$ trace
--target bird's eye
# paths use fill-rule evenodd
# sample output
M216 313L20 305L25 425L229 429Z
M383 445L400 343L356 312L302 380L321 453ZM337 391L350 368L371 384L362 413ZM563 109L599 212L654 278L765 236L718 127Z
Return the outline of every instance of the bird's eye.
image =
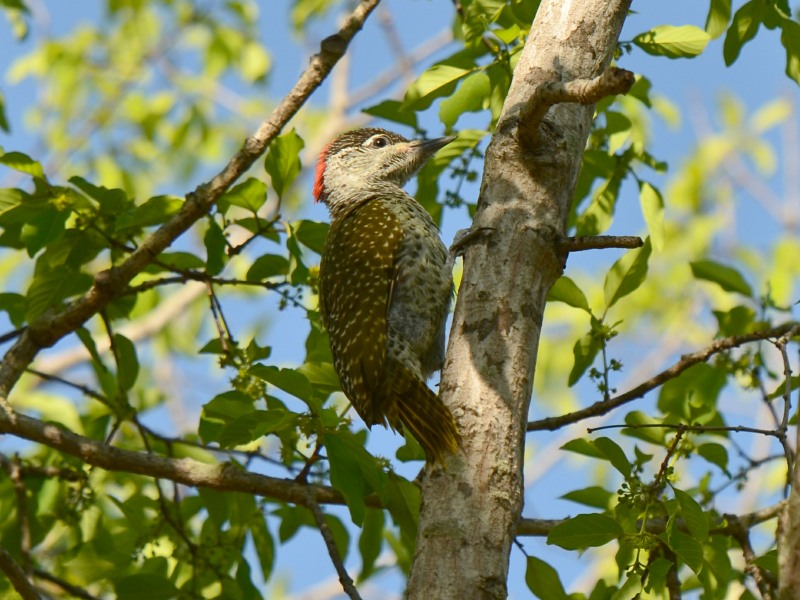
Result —
M383 148L389 144L389 139L384 136L377 136L373 138L370 143L370 146L374 148Z

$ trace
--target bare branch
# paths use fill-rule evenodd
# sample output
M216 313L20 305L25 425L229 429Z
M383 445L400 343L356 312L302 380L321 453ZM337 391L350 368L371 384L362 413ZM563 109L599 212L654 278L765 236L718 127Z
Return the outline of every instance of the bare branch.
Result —
M241 149L212 180L197 187L194 192L189 193L180 211L157 230L147 237L133 253L119 265L98 273L90 290L61 312L48 312L32 322L5 356L0 371L0 398L5 398L41 348L49 347L80 326L124 291L131 280L176 239L207 213L217 200L256 160L327 76L346 51L351 40L377 5L380 0L362 0L345 21L338 33L323 40L319 53L312 57L310 63L293 88L253 135L246 140Z
M597 431L611 429L639 429L656 428L674 430L681 432L687 431L704 433L707 432L744 432L776 437L779 437L779 432L775 430L757 428L746 426L712 426L679 424L657 423L649 423L645 424L635 424L607 425L591 428L587 428L587 433L593 433Z
M237 491L277 499L305 506L310 492L317 503L345 505L344 498L340 492L330 487L315 485L307 485L288 479L284 479L247 472L231 464L208 464L189 458L174 459L161 456L123 450L19 413L11 414L0 411L0 433L5 433L45 445L66 454L77 457L86 463L110 471L121 471L169 480L189 486L205 487L222 491ZM366 505L377 508L381 505L377 496L371 495L365 498Z
M740 544L745 562L745 572L753 578L764 600L772 600L776 598L775 591L775 582L773 578L755 562L756 556L751 544L749 536L749 530L739 522L739 519L734 515L724 515L724 518L729 522L728 528L729 534ZM782 597L788 598L796 596L796 588L793 588L793 594Z
M555 430L567 424L577 422L586 418L602 415L622 405L642 397L648 392L660 386L669 380L673 379L692 366L706 361L716 354L756 341L780 337L793 329L798 324L790 322L773 328L744 335L719 339L704 349L691 354L684 355L678 362L655 376L629 391L614 397L606 401L597 402L584 409L556 417L551 417L529 422L526 431Z
M581 237L567 237L562 239L559 243L560 249L565 252L571 252L588 250L593 249L626 248L630 249L642 247L644 244L643 240L637 236L583 236Z
M338 574L339 580L345 593L353 600L362 600L356 588L352 579L346 571L341 555L336 546L333 534L325 518L324 513L312 496L309 496L306 505L314 517L320 532L324 540L330 557Z
M98 598L90 594L81 588L70 583L50 573L40 569L35 569L34 573L37 578L47 581L67 592L72 596L78 598L85 600L98 600Z
M732 535L731 519L735 519L735 526L748 530L757 525L774 519L779 516L786 506L786 502L782 501L770 507L751 513L744 514L739 516L733 515L725 515L719 519L719 525L710 529L708 534L715 535ZM517 526L516 536L546 537L558 525L566 521L566 519L543 519L521 518ZM648 520L645 530L650 533L657 534L663 533L666 529L667 521L661 517ZM677 524L684 531L684 525L679 518Z
M570 81L552 81L534 88L534 91L527 103L521 109L518 135L523 146L529 148L535 147L538 137L538 129L542 119L546 113L553 105L563 103L593 104L607 96L627 93L633 85L635 78L632 72L615 67L609 67L600 75L591 79L577 79Z
M18 594L25 600L41 600L41 598L33 586L28 580L23 570L3 548L0 548L0 570L8 577Z

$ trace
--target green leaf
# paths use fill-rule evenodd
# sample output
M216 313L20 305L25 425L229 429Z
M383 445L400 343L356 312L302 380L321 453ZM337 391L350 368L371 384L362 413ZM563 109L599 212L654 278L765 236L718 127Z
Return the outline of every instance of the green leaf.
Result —
M717 284L725 291L738 293L751 298L753 295L752 289L741 274L735 269L710 260L692 261L690 265L693 275L697 279L709 281Z
M551 288L547 297L547 302L552 301L563 302L570 306L581 309L591 314L587 299L581 289L575 284L573 280L566 276L561 276L554 284Z
M130 390L133 386L138 376L139 370L139 364L135 346L128 338L116 332L113 336L113 345L117 362L117 378L118 384L121 390Z
M687 493L673 486L672 488L680 507L681 514L688 529L694 539L699 542L703 542L708 536L709 527L707 518L700 505Z
M0 294L0 311L4 311L8 314L8 318L15 327L21 327L24 322L25 308L25 296L16 293L6 292Z
M421 501L419 488L407 480L390 472L388 476L385 492L385 505L391 515L394 522L399 528L402 542L411 556L413 554L417 532L419 512Z
M465 68L461 66L449 65L442 62L431 67L420 75L418 79L410 86L405 95L400 110L409 110L420 111L428 108L435 99L442 97L450 97L459 81L474 71L474 68Z
M265 203L267 195L267 187L265 183L255 178L251 177L243 182L235 186L222 195L218 201L218 205L223 213L227 212L229 206L237 206L248 210L254 213Z
M783 22L783 27L781 37L781 42L786 51L786 67L785 71L788 77L792 79L795 83L800 84L800 23L788 19Z
M250 524L250 530L252 539L264 580L269 580L274 565L275 553L275 548L273 539L268 529L265 516L260 513L254 515Z
M302 167L299 154L304 147L304 141L293 129L274 140L270 145L264 162L265 169L271 178L272 185L279 197L283 198L285 192L290 186L300 172Z
M216 438L221 446L228 448L246 444L272 433L279 433L296 427L300 415L284 409L272 409L270 410L254 410L241 414L224 426Z
M731 475L728 469L729 459L727 450L723 445L716 443L704 443L697 447L697 454L699 455L707 461L719 467L724 473L730 477Z
M605 458L605 456L591 441L581 438L577 438L570 441L561 446L561 449L568 451L577 453L586 456L596 458Z
M271 67L271 60L269 55L264 48L258 43L251 41L246 43L240 52L239 57L239 69L244 80L250 83L261 81L265 78Z
M251 366L248 373L267 382L307 403L311 401L313 390L311 385L307 378L301 373L296 370L287 368L278 368L274 366L269 366L259 364ZM318 405L312 408L319 409Z
M691 58L702 53L711 37L707 32L693 25L676 26L665 25L656 27L633 38L633 43L651 55L664 56L671 58Z
M731 0L711 0L705 26L706 32L714 39L722 35L726 30L731 19Z
M182 207L184 202L184 198L173 196L162 195L150 198L141 205L119 217L117 224L117 230L121 232L126 230L137 229L150 226L161 225L178 212Z
M557 571L547 563L530 555L527 559L526 573L525 578L527 586L534 595L542 600L569 600L569 596L566 593Z
M22 204L27 194L21 190L13 188L2 188L0 191L0 216L17 207Z
M776 576L779 574L778 559L778 554L776 549L774 549L769 551L765 554L754 559L753 563L758 566L769 571Z
M383 510L367 509L358 545L362 560L362 566L357 581L362 582L368 578L375 572L375 562L380 554L383 544L383 534L385 523L385 518Z
M365 514L365 508L364 497L371 492L382 490L386 475L379 469L374 459L349 431L325 433L325 445L330 465L330 476L332 486L343 494L354 523L359 526L363 525Z
M703 550L701 544L691 537L673 528L673 530L667 534L662 534L661 538L665 540L672 551L691 568L694 573L699 573L703 565Z
M416 130L418 128L417 113L410 110L402 110L402 102L397 100L386 100L378 104L362 110L366 114L408 126Z
M102 213L111 216L121 215L125 210L132 206L132 202L124 190L115 188L111 189L95 185L78 176L74 176L68 180L71 183L82 192L99 203L100 207Z
M650 239L655 250L659 251L663 248L664 240L664 201L658 189L646 182L640 183L640 201L644 218L647 225Z
M630 477L631 471L631 465L621 447L615 442L609 438L605 437L599 437L593 441L595 446L626 479Z
M64 233L66 221L70 215L70 211L61 211L48 206L34 217L26 221L21 228L20 239L25 245L29 256L33 257L37 252L46 246L58 240Z
M502 10L506 5L505 0L467 0L462 3L461 17L462 15L462 30L466 44L472 44L478 41L482 37L483 33L489 29L490 24L498 19Z
M138 573L125 576L115 581L115 586L116 598L119 600L167 600L176 596L178 591L170 580L165 576L152 573Z
M462 113L479 111L487 108L491 89L490 81L487 74L479 71L467 76L461 83L456 91L440 103L439 112L439 117L449 133Z
M302 220L294 224L295 235L298 241L305 246L318 254L322 253L329 226L327 223L316 222L308 220Z
M568 385L571 387L577 383L589 367L591 367L598 353L602 348L602 343L594 333L591 331L578 339L573 347L573 351L574 363L568 378Z
M612 518L602 514L591 513L577 515L557 525L552 529L547 538L547 544L556 545L568 550L576 550L591 547L602 546L622 535L623 531L619 524Z
M764 13L763 15L762 3L758 0L752 0L745 4L735 13L732 23L727 32L723 47L723 55L726 66L729 66L737 60L743 46L748 42L754 38L759 28L763 21Z
M564 499L603 510L607 509L612 498L614 498L615 494L599 486L592 486L578 490L575 490L561 496Z
M648 236L641 248L628 251L623 257L616 261L606 276L604 284L604 295L606 307L610 308L620 299L636 290L645 280L648 269L648 261L652 247Z
M7 133L10 133L10 126L6 116L5 107L5 100L4 95L0 92L0 128Z
M271 277L282 275L288 275L290 266L289 261L286 257L272 254L265 254L256 259L248 270L246 277L246 281L262 281Z
M666 577L670 570L674 565L672 561L664 558L657 558L648 564L647 573L647 583L644 589L647 591L664 589L666 585Z
M653 418L645 412L639 411L632 411L625 415L625 424L633 426L629 429L627 428L623 430L624 434L658 445L664 445L665 434L664 429L657 427L635 427L638 425L649 425L660 424L663 422Z
M34 160L24 153L18 152L8 152L0 156L0 163L20 172L25 173L40 179L45 179L44 171L40 163Z
M740 335L751 332L757 327L756 314L754 310L748 306L738 305L727 311L714 310L713 313L718 323L719 336L727 336Z
M753 128L757 133L763 133L782 123L786 122L792 115L792 106L788 98L782 97L767 103L761 107L755 112L750 120Z
M26 293L26 321L30 322L42 314L48 309L57 306L60 302L69 297L87 291L94 280L89 275L64 268L60 269L46 269L39 272L35 275Z
M206 249L206 255L205 268L210 275L216 275L220 273L224 267L227 261L226 249L227 247L226 239L221 227L216 222L213 218L209 218L207 222L207 228L203 237L203 242Z
M158 256L158 261L164 264L166 267L178 270L186 270L199 269L203 268L205 264L203 260L194 254L187 252L165 252Z

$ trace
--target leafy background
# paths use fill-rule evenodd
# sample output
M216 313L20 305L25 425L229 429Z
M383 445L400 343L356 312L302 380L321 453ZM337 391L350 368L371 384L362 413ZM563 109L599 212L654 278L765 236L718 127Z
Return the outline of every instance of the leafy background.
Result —
M496 116L532 3L513 3L500 21L493 2L463 2L466 26L454 28L468 43L445 43L455 15L448 1L387 2L384 17L371 20L338 71L246 179L225 195L214 218L202 221L134 282L141 293L119 299L78 337L70 336L40 357L35 369L58 373L101 397L28 375L11 397L16 407L100 439L112 432L119 446L140 449L146 437L154 450L211 459L207 449L166 443L159 435L239 448L234 457L257 472L294 477L308 465L310 479L334 483L347 496L348 508L326 507L335 538L350 548L346 565L364 579L373 598L399 596L408 563L415 499L408 483L420 467L418 448L380 429L369 433L366 449L393 462L395 477L364 452L363 424L341 421L346 405L337 388L315 312L315 270L327 215L310 201L309 170L320 147L337 132L369 120L410 134L458 131L460 141L441 152L416 183L418 196L441 222L445 241L468 224L488 129ZM700 2L638 3L623 32L619 64L643 76L629 97L602 102L576 195L573 232L650 235L647 247L629 254L612 250L574 254L547 310L531 419L568 412L600 399L607 388L626 390L716 336L747 332L759 323L786 320L797 297L798 149L796 21L774 17L782 2L737 3L732 30L726 31L725 1ZM85 289L94 273L175 212L187 190L213 174L290 86L321 39L334 30L339 3L322 0L211 3L135 1L44 3L27 16L5 0L8 23L0 37L2 81L2 207L16 207L22 188L31 210L4 210L0 272L5 279L0 304L6 332ZM251 497L202 490L167 509L148 479L91 470L6 436L0 444L5 457L19 451L43 464L83 471L91 483L45 480L30 489L42 554L73 553L52 569L86 581L109 574L120 597L180 584L166 555L209 566L200 586L222 585L247 597L269 572L266 595L333 593L339 588L318 533L306 509L267 501L265 522ZM586 436L583 423L551 433L533 432L527 439L526 517L552 518L610 508L621 485L654 480L673 437L663 430L620 438L615 430ZM679 452L671 503L657 506L688 519L698 511L743 512L772 504L782 493L786 465L775 459L753 472L748 461L781 454L766 436L705 434ZM762 355L732 356L729 363L697 368L632 407L638 412L590 421L590 426L666 418L728 424L770 424L759 387L779 388L780 365L766 347ZM514 549L508 587L512 597L527 597L534 573L546 582L547 563L556 567L567 590L582 589L616 569L612 554L599 547L579 562L569 550L591 544L562 530L549 539L521 538L528 556ZM0 501L9 507L2 540L14 540L12 480L4 479ZM365 509L363 496L383 489L392 516ZM620 535L606 519L572 524L610 537ZM177 528L153 515L171 511L186 524L186 542ZM293 449L313 458L320 431L328 461L306 462ZM205 284L186 279L216 277L213 313ZM765 554L774 538L769 525L756 540ZM140 569L112 576L133 554ZM425 44L419 61L397 51ZM112 357L94 351L112 338ZM489 29L495 46L484 47L479 36ZM720 592L720 582L700 581L707 591ZM246 560L234 568L234 555L244 546ZM706 573L726 566L709 558ZM703 515L693 534L703 541ZM156 285L169 276L182 283ZM687 553L684 563L702 570Z

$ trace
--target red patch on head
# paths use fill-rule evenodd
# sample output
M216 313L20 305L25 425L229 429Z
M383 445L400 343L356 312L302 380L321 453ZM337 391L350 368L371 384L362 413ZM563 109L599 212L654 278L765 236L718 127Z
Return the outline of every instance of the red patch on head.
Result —
M315 203L323 200L324 186L324 174L326 167L326 160L328 151L330 144L328 144L321 152L318 159L315 170L315 174L313 190L314 199Z

